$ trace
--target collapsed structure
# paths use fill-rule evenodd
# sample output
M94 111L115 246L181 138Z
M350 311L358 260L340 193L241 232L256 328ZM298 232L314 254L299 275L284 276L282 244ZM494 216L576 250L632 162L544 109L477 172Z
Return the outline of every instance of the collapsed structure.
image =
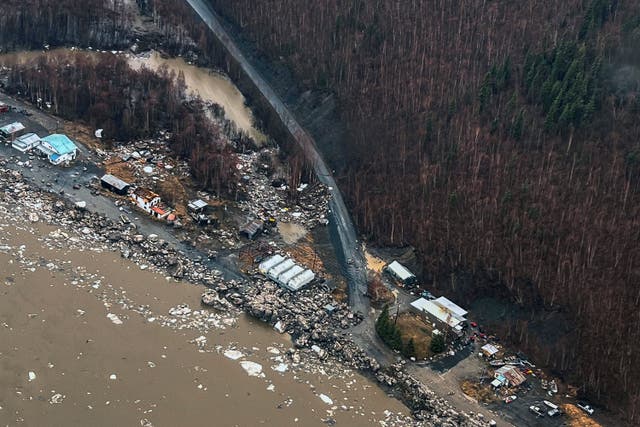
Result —
M270 279L286 289L294 292L306 286L315 279L315 273L309 269L306 269L298 265L290 258L286 258L281 255L277 254L260 263L258 267L259 271Z

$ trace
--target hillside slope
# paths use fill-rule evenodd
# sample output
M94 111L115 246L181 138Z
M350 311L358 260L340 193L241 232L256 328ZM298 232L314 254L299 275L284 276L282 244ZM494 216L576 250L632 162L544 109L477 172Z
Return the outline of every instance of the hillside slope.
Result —
M580 387L583 393L608 404L633 423L640 421L640 327L640 209L640 126L637 119L640 109L639 46L640 38L640 1L605 1L487 2L330 0L321 2L210 0L215 7L275 62L285 62L305 88L334 91L348 134L342 142L349 168L342 171L344 188L361 231L377 243L417 246L425 268L427 284L470 305L485 299L506 304L504 313L486 318L500 332Z

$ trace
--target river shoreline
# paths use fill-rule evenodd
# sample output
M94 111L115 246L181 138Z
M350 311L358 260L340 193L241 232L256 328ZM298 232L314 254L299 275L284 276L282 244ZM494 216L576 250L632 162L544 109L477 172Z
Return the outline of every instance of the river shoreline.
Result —
M436 422L446 425L484 425L473 416L456 412L445 402L404 373L400 366L381 368L349 339L344 328L359 322L359 317L342 304L335 316L325 317L322 307L331 300L330 294L317 287L292 295L257 277L240 283L233 281L227 282L216 276L211 269L173 249L167 242L152 235L142 235L125 224L115 223L101 215L78 208L54 195L42 192L24 181L21 172L6 170L7 160L2 160L3 171L0 186L4 191L2 203L16 215L38 222L42 221L70 231L61 235L62 244L72 248L84 239L119 253L122 258L131 259L142 268L166 276L171 276L191 283L204 285L215 290L244 311L270 324L283 320L296 348L338 361L347 366L372 377L408 403L417 417L427 420L427 425ZM320 351L308 350L315 345ZM34 216L26 213L35 211Z

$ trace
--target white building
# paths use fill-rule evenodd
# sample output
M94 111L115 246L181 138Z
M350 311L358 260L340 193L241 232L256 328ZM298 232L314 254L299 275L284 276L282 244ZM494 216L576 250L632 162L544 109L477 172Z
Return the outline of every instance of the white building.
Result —
M315 273L298 265L290 258L285 258L281 255L277 254L261 262L258 266L259 271L270 279L277 283L284 288L294 292L302 288L312 282L315 278Z
M293 260L288 257L287 259L275 266L271 268L268 272L268 277L272 280L278 282L278 277L283 273L293 267L295 264Z
M466 311L455 305L445 298L445 300L454 305L458 310L453 310L441 303L440 298L433 300L428 300L424 298L419 298L411 303L411 306L414 310L423 315L430 321L435 323L440 327L445 327L453 332L458 336L461 336L464 327L466 323L466 319L462 316L458 314L462 311L466 314Z
M41 143L37 147L40 151L44 153L52 164L57 165L72 161L77 157L78 151L78 147L66 135L60 134L52 134L41 139Z
M266 275L269 270L284 261L285 259L284 257L278 254L275 255L263 261L259 264L258 268L261 273Z
M292 291L296 291L302 288L312 282L315 278L315 274L312 270L307 269L293 278L287 283L285 287Z
M416 276L412 273L404 266L397 261L393 261L385 267L385 270L395 278L400 281L405 285L410 285L416 282Z
M161 201L161 199L159 195L148 189L144 188L137 188L131 193L131 197L138 207L139 207L151 215L153 207L157 206Z
M34 133L28 133L16 139L12 143L12 147L22 152L26 152L36 147L40 144L40 138Z

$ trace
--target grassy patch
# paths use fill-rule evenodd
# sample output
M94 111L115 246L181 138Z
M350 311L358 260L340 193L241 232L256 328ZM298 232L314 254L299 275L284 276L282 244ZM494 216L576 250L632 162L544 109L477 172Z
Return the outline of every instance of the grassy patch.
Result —
M406 344L412 337L414 342L416 359L423 359L431 356L430 347L432 331L432 327L428 324L419 316L410 312L404 312L399 315L396 324L400 331L403 343Z

